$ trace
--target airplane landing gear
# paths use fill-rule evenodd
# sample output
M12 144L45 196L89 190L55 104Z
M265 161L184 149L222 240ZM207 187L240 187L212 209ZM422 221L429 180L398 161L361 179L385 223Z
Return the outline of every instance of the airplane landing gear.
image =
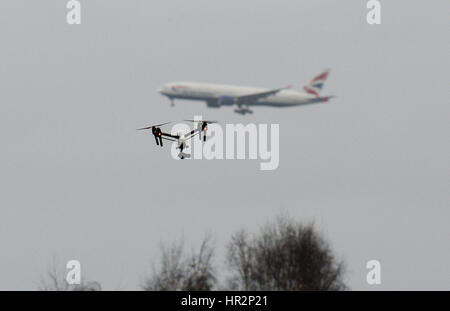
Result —
M244 115L247 113L251 114L253 113L252 109L251 111L248 105L246 105L238 104L238 108L234 110L237 113Z
M244 115L248 113L248 114L252 114L253 112L253 111L247 108L243 108L239 109L235 109L234 112L236 112L236 113Z
M254 111L250 110L248 103L243 103L237 102L237 109L234 110L234 112L244 115L247 113L252 114L253 112Z

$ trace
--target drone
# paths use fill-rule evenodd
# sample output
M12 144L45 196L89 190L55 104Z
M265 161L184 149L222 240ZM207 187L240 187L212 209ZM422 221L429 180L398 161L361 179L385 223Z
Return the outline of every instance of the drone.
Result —
M189 158L190 154L183 153L183 150L188 149L188 147L185 142L193 137L198 133L199 140L202 140L203 135L203 142L207 141L206 140L206 135L208 124L218 123L215 121L210 121L202 120L198 121L194 120L183 120L189 122L198 122L198 126L194 129L187 133L179 133L175 135L161 131L162 126L172 123L170 122L163 123L161 124L153 125L137 129L138 130L151 130L154 137L157 145L163 147L163 140L173 141L177 143L177 147L180 151L178 155L179 159Z

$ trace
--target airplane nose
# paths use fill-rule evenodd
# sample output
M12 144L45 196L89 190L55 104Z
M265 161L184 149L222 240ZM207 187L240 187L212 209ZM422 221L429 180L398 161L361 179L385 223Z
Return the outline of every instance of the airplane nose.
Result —
M163 93L164 89L165 88L161 87L159 88L158 88L157 92L161 94Z

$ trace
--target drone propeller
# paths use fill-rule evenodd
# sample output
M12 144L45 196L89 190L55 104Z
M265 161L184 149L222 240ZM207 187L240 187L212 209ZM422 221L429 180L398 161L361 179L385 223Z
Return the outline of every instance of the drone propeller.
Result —
M151 129L153 134L155 138L156 144L161 146L162 147L163 147L162 130L161 132L160 126L162 126L170 123L172 122L161 123L163 124L154 125L137 129L138 130L146 130Z
M188 122L192 122L207 123L209 124L218 123L218 121L200 120L185 120L184 121Z
M172 122L168 122L164 123L156 125L149 126L137 129L138 130L145 130L155 128L171 123Z

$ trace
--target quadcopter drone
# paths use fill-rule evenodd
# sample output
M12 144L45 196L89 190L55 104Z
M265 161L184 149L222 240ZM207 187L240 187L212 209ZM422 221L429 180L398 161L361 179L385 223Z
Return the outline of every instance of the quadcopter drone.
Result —
M149 126L137 129L138 130L147 130L151 129L153 135L155 139L157 145L163 147L163 140L169 140L167 141L177 142L177 147L180 151L178 155L180 159L188 158L191 156L183 152L183 150L188 148L185 142L198 133L200 141L203 134L203 141L206 142L206 133L208 124L218 123L215 121L208 121L202 120L198 121L192 120L183 120L189 122L198 122L198 127L185 134L179 133L175 135L161 131L161 127L172 122L170 122L154 125Z

